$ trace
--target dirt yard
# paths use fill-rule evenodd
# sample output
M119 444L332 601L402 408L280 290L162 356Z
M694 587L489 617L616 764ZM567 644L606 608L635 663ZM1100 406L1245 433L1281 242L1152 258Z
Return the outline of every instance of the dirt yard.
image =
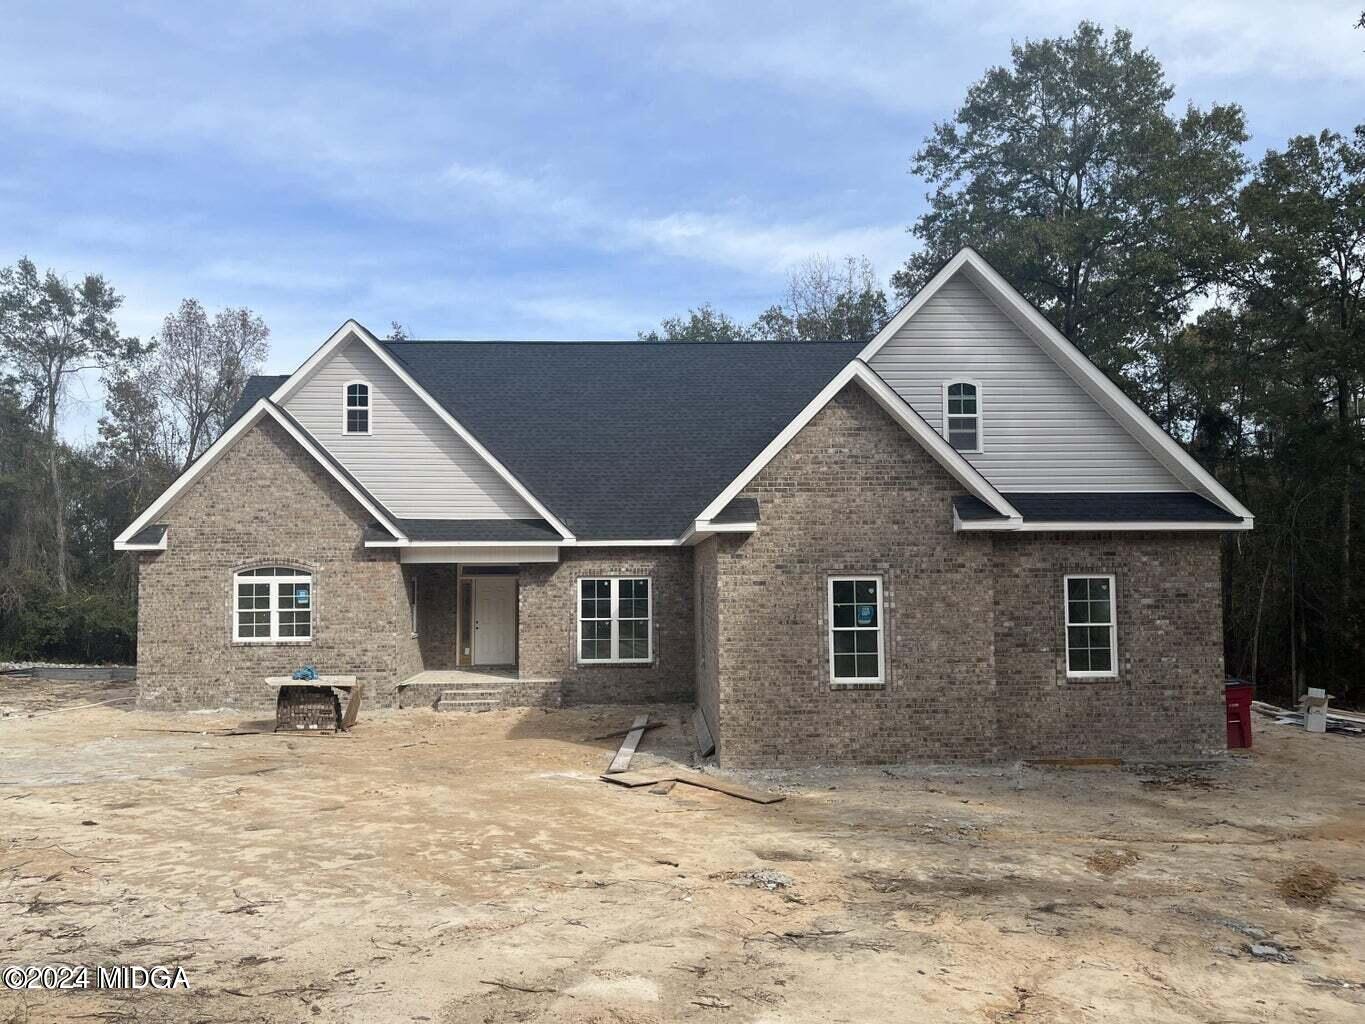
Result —
M65 963L183 966L190 991L0 993L0 1022L74 1021L645 1022L1117 1021L1144 1022L1362 1021L1365 1007L1365 741L1258 722L1257 751L1213 770L1169 772L1093 768L908 769L721 775L788 795L769 807L682 785L663 795L599 782L618 740L588 740L630 723L633 707L454 715L366 711L352 736L203 735L242 726L240 714L155 715L106 706L29 719L27 712L119 696L118 688L0 680L0 834L0 965ZM645 708L671 724L646 734L635 768L689 756L683 708Z

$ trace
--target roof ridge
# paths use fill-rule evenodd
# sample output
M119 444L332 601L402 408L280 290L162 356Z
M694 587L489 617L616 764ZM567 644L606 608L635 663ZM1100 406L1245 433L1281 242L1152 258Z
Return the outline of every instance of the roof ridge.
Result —
M407 345L471 345L546 346L566 347L577 346L609 346L614 347L633 346L657 348L672 348L710 346L738 347L757 345L768 345L798 348L815 345L852 347L860 347L863 343L851 341L784 341L773 339L734 341L700 341L678 342L648 341L637 339L607 340L595 339L565 339L557 340L535 339L476 339L450 338L446 339L406 339L400 340L380 339L380 343L387 348L400 348Z

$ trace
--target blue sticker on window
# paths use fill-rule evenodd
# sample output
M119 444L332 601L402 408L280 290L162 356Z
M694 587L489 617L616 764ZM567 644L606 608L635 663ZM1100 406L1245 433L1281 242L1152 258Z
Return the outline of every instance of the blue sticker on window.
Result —
M308 606L310 598L310 588L305 586L296 587L294 598L295 604L299 606Z
M857 607L857 624L861 626L869 626L873 623L875 610L874 606L868 605L861 605Z

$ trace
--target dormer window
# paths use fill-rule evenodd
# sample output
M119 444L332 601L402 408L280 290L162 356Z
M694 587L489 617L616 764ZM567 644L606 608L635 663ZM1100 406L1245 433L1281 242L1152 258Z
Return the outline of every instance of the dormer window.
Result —
M365 435L370 433L370 385L364 382L351 382L344 386L343 433Z
M953 448L962 452L977 453L982 451L981 390L977 381L957 380L946 383L944 389L944 404L943 435Z

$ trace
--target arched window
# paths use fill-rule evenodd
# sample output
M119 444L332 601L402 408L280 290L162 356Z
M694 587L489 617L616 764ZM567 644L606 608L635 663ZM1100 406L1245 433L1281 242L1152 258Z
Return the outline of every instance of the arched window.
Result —
M961 452L978 453L982 451L982 420L981 389L977 382L968 380L955 380L944 384L943 413L943 435L953 448Z
M233 576L234 606L233 639L238 642L309 642L312 638L312 577L309 571L279 566L270 566L240 571Z
M369 383L356 381L346 384L344 389L343 430L344 434L370 434L371 397Z

